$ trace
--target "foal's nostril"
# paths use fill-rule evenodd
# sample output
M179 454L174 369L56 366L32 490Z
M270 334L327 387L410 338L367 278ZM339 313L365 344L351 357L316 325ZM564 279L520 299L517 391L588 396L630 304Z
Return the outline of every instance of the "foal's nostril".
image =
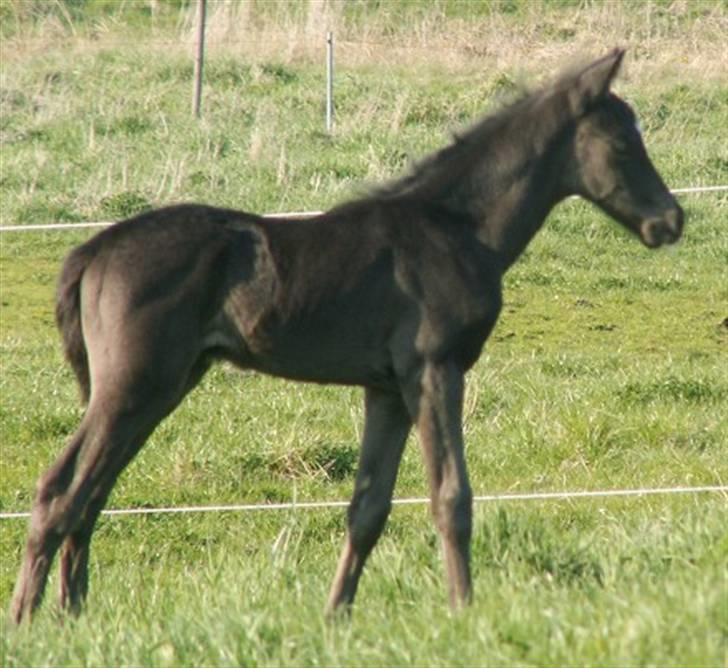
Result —
M684 214L682 209L678 204L674 208L669 211L665 217L665 220L669 229L675 234L676 240L681 234L684 222Z
M682 209L678 204L675 207L667 211L664 216L662 225L663 229L663 242L669 243L673 243L679 240L682 232L684 217Z

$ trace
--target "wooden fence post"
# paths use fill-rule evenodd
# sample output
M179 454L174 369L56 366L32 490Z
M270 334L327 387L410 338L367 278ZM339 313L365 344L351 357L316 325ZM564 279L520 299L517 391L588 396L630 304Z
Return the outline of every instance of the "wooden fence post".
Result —
M333 123L333 78L334 74L333 70L334 66L333 59L333 33L328 31L326 40L327 46L326 50L327 54L327 78L326 101L326 129L328 133L332 133Z

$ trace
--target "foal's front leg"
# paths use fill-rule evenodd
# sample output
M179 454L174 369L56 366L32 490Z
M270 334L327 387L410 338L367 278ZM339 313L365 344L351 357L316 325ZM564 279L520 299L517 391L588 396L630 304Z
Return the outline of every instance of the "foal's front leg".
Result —
M326 611L329 616L343 607L349 607L353 601L366 559L380 536L391 508L391 501L398 468L406 439L411 427L411 419L400 393L370 388L366 390L364 432L354 493L348 512L348 533L328 600Z
M464 388L464 372L457 364L428 362L424 366L419 383L410 391L410 402L416 423L429 476L432 513L442 539L451 607L455 609L471 602L472 592L470 569L470 544L472 529L472 495L466 468L462 430L462 408Z

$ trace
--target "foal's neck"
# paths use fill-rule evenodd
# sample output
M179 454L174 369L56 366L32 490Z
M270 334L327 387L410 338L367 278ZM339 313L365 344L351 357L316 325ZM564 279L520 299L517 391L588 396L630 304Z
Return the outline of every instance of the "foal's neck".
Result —
M499 142L499 147L475 164L471 178L463 179L463 188L471 190L468 195L460 194L461 200L469 202L468 213L477 222L478 238L501 256L504 270L510 267L521 254L539 229L554 206L568 195L560 186L562 174L566 166L569 129L563 127L554 131L551 137L534 139L519 137L513 137L515 149L510 147L508 141Z

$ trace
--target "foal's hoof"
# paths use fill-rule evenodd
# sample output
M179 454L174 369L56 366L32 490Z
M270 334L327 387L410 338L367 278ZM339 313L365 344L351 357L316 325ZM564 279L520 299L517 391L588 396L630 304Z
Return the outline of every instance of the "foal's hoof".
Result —
M351 620L353 607L351 603L342 603L335 606L327 605L324 611L324 616L327 622L331 624L347 623Z
M30 610L20 603L13 601L8 612L7 619L9 629L10 628L19 626L25 622L29 623L32 619L32 615Z

